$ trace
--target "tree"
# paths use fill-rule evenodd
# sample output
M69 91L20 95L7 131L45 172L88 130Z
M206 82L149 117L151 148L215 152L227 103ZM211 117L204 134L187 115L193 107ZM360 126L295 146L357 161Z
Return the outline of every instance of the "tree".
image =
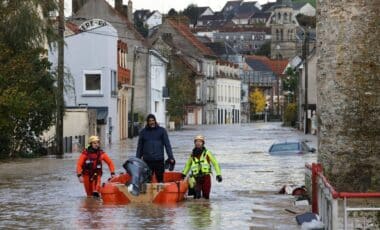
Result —
M257 88L252 92L251 91L250 98L251 108L251 112L256 113L262 113L264 110L266 106L266 101L265 96L263 92Z
M286 70L286 78L283 79L283 91L287 91L292 95L294 95L290 101L295 102L298 86L298 74L292 68L288 67Z
M296 103L288 103L285 109L284 116L284 125L287 126L294 126L296 125L297 117L297 107Z
M145 38L148 37L149 31L147 27L142 20L137 18L136 16L134 20L135 27L140 34Z
M45 56L46 51L43 47L46 42L55 40L57 36L51 21L47 19L50 12L56 8L56 2L52 0L44 1L43 2L35 0L30 1L14 0L0 3L0 112L0 142L1 140L0 153L1 157L7 156L11 157L34 152L39 150L40 146L39 136L53 123L54 117L56 98L55 80L53 74L49 72L50 64Z
M314 16L309 16L301 14L300 14L296 16L296 18L298 22L301 25L299 26L305 27L316 28L316 17Z
M178 14L178 12L173 8L171 8L168 13L168 16L177 16Z
M197 5L193 4L191 4L187 6L182 13L184 15L188 17L190 21L191 24L195 26L197 23L199 13L199 9L198 9Z
M169 75L167 81L167 85L169 92L170 98L167 103L167 109L171 120L175 122L176 126L182 124L184 117L186 113L186 106L195 101L195 82L192 73L187 69L185 69L181 62L175 58L171 58L170 64Z

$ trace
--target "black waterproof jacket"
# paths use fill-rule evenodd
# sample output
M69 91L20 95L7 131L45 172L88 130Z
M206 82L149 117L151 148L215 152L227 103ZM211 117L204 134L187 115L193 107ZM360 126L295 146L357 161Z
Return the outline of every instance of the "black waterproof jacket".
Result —
M164 146L169 159L174 159L170 142L168 138L167 131L163 128L157 125L155 128L146 127L140 132L139 136L138 145L136 153L136 158L143 158L144 161L159 161L164 160Z

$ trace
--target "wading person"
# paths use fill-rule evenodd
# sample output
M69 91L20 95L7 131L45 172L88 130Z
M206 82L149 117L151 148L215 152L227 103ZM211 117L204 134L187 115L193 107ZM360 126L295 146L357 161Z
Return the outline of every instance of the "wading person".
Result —
M163 175L165 170L164 153L164 149L165 147L168 158L166 162L172 166L171 169L173 169L175 162L167 132L164 128L161 127L157 124L155 116L153 114L149 114L146 119L146 125L144 129L140 132L136 154L136 157L142 159L146 162L152 173L154 173L158 182L160 183L163 182Z
M84 149L77 162L77 175L80 182L84 184L85 189L87 196L99 197L99 189L101 184L102 168L102 161L105 161L108 166L111 173L111 177L114 177L115 173L114 174L115 169L114 165L112 161L108 155L100 147L100 140L98 136L91 136L89 139L89 144L88 148Z
M194 138L194 144L195 146L190 157L189 157L182 172L182 178L185 178L187 174L191 171L189 182L190 189L189 195L194 195L194 198L198 199L202 197L206 199L209 199L211 188L211 179L212 169L211 165L213 166L216 173L216 179L218 182L222 182L221 170L216 158L212 155L210 151L205 148L205 138L201 135L199 135Z

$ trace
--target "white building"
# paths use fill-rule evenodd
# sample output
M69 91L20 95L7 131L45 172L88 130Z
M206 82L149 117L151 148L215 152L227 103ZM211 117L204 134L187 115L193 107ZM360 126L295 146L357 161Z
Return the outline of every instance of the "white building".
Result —
M162 127L166 127L167 123L166 110L166 101L168 98L168 93L166 87L166 77L168 60L163 57L160 53L155 50L151 49L149 52L149 63L150 69L149 73L150 77L147 85L150 89L146 91L150 92L150 95L148 95L149 106L148 111L155 115L157 121Z
M240 123L241 86L241 81L239 75L239 69L238 65L225 61L218 60L214 62L205 63L205 71L202 73L206 76L196 80L196 101L202 104L203 120L202 124L231 124Z
M240 123L241 88L241 81L239 75L239 69L238 65L228 62L222 61L218 61L216 67L216 99L215 97L216 104L217 124L231 124Z
M65 57L64 59L65 67L70 76L65 80L65 91L64 96L66 108L86 107L97 111L97 122L96 133L92 133L100 136L103 143L109 143L120 139L120 128L119 124L120 120L120 114L127 114L127 111L120 113L118 106L126 110L128 106L118 104L118 99L119 95L126 95L126 90L122 87L119 91L117 74L118 68L118 56L121 56L118 52L118 35L116 29L104 20L98 19L93 19L83 23L80 28L82 32L65 37ZM49 60L53 63L53 67L57 65L57 53L55 50L49 54ZM127 122L123 122L125 126L123 129L127 129ZM126 58L122 57L123 61ZM126 102L127 100L121 100Z
M162 24L162 14L158 11L152 11L154 12L150 13L144 23L147 27L150 30L155 27Z

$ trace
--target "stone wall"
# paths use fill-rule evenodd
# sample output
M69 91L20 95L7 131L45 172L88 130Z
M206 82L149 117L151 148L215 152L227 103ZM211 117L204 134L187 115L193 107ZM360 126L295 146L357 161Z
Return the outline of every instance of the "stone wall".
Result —
M317 36L319 57L317 70L319 130L319 160L323 165L325 171L333 185L340 191L380 191L380 53L380 1L358 0L318 0L317 15Z

